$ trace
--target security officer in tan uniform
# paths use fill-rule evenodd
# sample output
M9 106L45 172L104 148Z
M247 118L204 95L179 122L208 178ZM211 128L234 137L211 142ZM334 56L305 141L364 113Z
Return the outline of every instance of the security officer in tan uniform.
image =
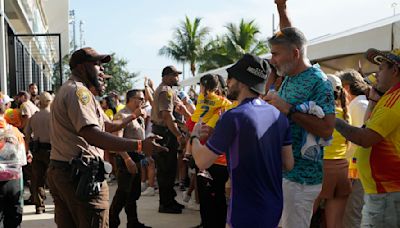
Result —
M137 140L121 138L106 132L118 131L133 119L133 115L120 122L113 123L109 122L94 95L101 96L105 89L103 69L102 64L110 61L112 56L98 54L93 48L83 48L74 52L71 56L69 64L71 69L72 75L60 88L53 102L51 116L51 138L52 148L50 156L50 163L47 175L50 189L55 205L55 221L58 227L64 228L79 227L108 227L109 192L107 183L101 175L106 171L103 159L103 150L124 151L142 151L149 155L153 151L161 151L165 149L154 142L157 137L144 140ZM89 190L84 184L87 178ZM79 194L83 188L84 195Z
M23 127L27 126L26 125L26 124L32 116L34 114L39 111L39 109L30 99L30 94L25 91L22 91L18 94L22 95L20 97L21 104L20 108L21 112L22 122Z
M115 156L117 167L117 173L118 187L112 201L110 208L110 228L117 228L120 224L119 215L122 209L125 208L127 219L127 227L138 228L144 228L148 227L138 221L137 208L136 202L139 198L141 193L141 173L140 160L144 159L145 157L133 150L126 159L119 155ZM145 125L144 116L146 112L142 107L144 103L144 94L142 90L134 90L127 91L126 98L126 106L115 115L115 119L123 119L130 115L135 115L136 118L132 121L122 130L117 133L120 137L143 140L145 137ZM135 161L135 166L131 168L126 163L131 160Z
M176 175L177 163L177 149L185 144L185 137L179 129L175 120L173 113L175 106L179 101L174 91L171 87L178 85L179 76L182 72L176 70L176 68L172 66L166 66L162 72L162 82L154 93L154 100L151 114L151 118L153 123L152 132L163 137L163 139L157 142L169 149L169 152L157 154L156 160L157 170L157 178L159 186L160 203L159 208L159 213L169 213L178 214L182 213L183 205L178 203L175 199L176 193L174 189L174 184Z
M18 94L20 98L19 99L21 103L20 107L21 121L21 132L24 132L24 129L32 115L39 111L39 109L30 99L30 95L28 92L24 91L20 91ZM23 167L23 178L25 183L29 188L31 195L27 201L26 200L26 204L30 204L34 203L34 196L33 196L35 189L34 191L32 183L33 179L33 174L32 167L31 163L27 162L29 163ZM32 155L30 150L28 150L27 156L28 160Z
M39 97L40 111L35 113L30 119L27 124L25 128L25 139L27 144L30 150L33 155L32 166L32 190L33 200L36 207L36 214L40 214L45 212L45 206L44 201L46 197L45 191L45 187L46 171L48 167L50 159L50 152L51 150L49 126L50 124L50 104L53 98L48 92L42 92Z

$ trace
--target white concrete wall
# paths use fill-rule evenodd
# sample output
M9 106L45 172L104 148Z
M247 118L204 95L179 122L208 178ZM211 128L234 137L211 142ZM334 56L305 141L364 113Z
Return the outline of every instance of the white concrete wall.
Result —
M6 65L6 56L5 43L6 41L5 32L4 5L4 0L0 0L0 79L1 83L0 84L1 88L0 89L3 93L7 93L8 87L7 89L7 84Z
M61 33L61 52L63 56L68 54L69 48L69 29L68 25L69 15L69 0L42 0L42 4L48 23L49 33Z

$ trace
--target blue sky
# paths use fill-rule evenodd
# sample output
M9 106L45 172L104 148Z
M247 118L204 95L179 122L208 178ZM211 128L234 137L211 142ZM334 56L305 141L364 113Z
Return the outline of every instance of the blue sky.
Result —
M158 0L115 0L111 1L101 0L70 0L70 9L74 9L76 20L84 20L84 25L86 46L91 46L100 52L109 53L114 52L119 56L128 60L128 70L132 72L138 72L141 77L148 76L154 80L157 85L160 81L162 68L167 65L175 65L182 70L182 64L178 64L166 57L158 55L158 50L172 38L173 30L186 15L191 18L198 17L203 18L202 24L211 28L211 35L222 34L225 30L224 25L230 22L238 23L242 17L247 20L254 19L260 28L262 37L270 36L272 32L272 14L277 12L273 0L235 0L215 1L207 0L197 1L189 0L185 1L171 0L166 1ZM397 12L400 12L400 1L387 0L289 0L287 4L294 25L302 30L309 39L324 35L338 32L384 18L393 15L392 2L398 2ZM189 76L189 67L185 66L186 77ZM143 87L141 81L135 87Z

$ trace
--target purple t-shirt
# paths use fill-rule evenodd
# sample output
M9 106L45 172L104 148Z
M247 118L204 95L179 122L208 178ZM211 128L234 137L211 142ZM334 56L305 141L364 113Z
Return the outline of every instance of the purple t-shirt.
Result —
M232 186L231 200L228 212L227 222L234 227L277 227L282 213L283 204L282 181L282 146L291 144L289 125L287 118L274 107L257 98L245 99L239 106L224 113L218 121L213 134L207 142L206 145L210 150L219 155L226 153Z

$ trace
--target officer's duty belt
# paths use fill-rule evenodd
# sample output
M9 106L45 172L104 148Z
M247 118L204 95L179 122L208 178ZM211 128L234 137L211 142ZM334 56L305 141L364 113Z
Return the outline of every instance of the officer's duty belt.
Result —
M152 128L154 133L159 134L165 134L169 132L169 130L167 126L164 126L156 124L153 123L153 124Z
M50 162L49 166L51 166L57 168L63 169L67 169L71 168L71 166L69 162L64 161L50 160Z
M39 143L39 149L50 150L51 150L51 144L49 143Z

